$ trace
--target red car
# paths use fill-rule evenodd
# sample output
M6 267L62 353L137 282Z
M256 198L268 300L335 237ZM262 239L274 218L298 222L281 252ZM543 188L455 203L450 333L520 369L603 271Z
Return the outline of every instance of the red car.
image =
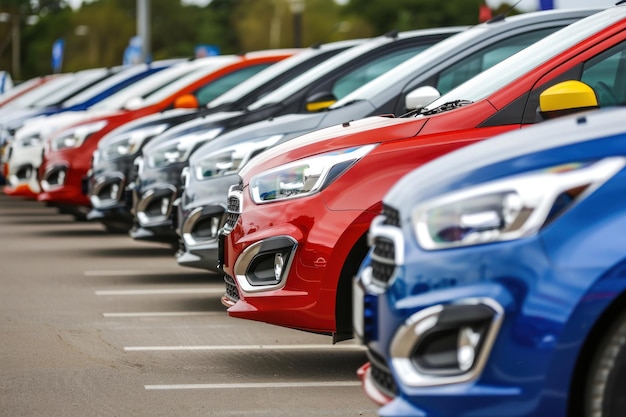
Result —
M337 341L352 337L352 280L367 252L367 231L372 220L382 209L382 197L398 179L418 166L450 151L497 134L530 125L540 120L539 95L548 88L566 80L580 80L594 88L600 106L624 103L626 91L626 5L621 5L585 18L547 37L463 84L424 108L417 115L397 118L373 117L317 131L292 140L260 154L240 171L241 183L230 188L227 224L220 237L222 244L221 260L225 274L226 290L223 300L231 316L330 335ZM414 184L422 188L428 184Z
M90 206L89 198L83 191L83 181L91 165L92 154L101 138L114 129L128 122L143 116L173 108L196 108L202 106L242 81L269 66L298 52L298 48L283 50L260 51L238 56L233 55L202 58L205 64L179 75L168 83L156 87L154 91L143 97L129 97L125 108L105 115L101 115L62 128L47 138L43 161L39 169L39 175L42 192L38 194L37 199L57 207L80 218L85 216ZM165 76L170 69L162 72L161 76Z

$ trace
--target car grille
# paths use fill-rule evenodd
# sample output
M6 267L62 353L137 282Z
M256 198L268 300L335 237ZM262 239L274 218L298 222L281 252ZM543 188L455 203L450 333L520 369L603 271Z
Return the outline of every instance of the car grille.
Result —
M381 236L374 236L373 239L374 244L371 265L373 278L379 283L385 285L389 283L395 269L395 245L393 241L387 237ZM400 227L400 217L397 209L384 205L382 215L384 218L383 225L390 227Z
M225 285L226 288L225 295L231 302L235 303L240 300L238 289L233 278L225 273L224 277Z
M390 397L396 397L398 390L395 381L391 372L384 359L379 355L371 350L368 350L367 355L371 365L370 368L370 372L372 380L378 389L386 395Z
M226 216L225 229L229 230L233 229L240 215L242 207L243 182L241 181L236 185L231 187L229 191L228 198L227 212Z

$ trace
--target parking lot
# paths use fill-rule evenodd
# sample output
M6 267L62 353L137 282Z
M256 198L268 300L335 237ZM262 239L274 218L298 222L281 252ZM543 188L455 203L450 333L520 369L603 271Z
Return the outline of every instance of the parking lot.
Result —
M229 317L220 302L224 287L222 277L198 270L183 268L177 264L169 247L135 241L125 235L107 234L99 224L77 221L37 202L0 195L0 416L21 416L213 416L374 416L377 408L363 393L356 375L356 369L366 361L364 349L350 341L332 345L331 338Z

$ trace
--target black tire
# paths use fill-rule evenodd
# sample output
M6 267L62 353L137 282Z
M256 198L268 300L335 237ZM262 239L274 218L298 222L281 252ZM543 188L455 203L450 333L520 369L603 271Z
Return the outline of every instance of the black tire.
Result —
M591 362L585 390L585 416L594 417L621 417L626 415L626 397L624 393L626 385L626 312L622 312L609 328L601 340Z

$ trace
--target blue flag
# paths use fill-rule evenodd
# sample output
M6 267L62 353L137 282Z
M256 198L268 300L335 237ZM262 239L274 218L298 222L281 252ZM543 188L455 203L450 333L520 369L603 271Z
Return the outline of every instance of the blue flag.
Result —
M59 38L53 43L52 50L52 61L51 59L53 73L57 73L61 72L63 60L64 48L64 43L65 43L63 39Z

